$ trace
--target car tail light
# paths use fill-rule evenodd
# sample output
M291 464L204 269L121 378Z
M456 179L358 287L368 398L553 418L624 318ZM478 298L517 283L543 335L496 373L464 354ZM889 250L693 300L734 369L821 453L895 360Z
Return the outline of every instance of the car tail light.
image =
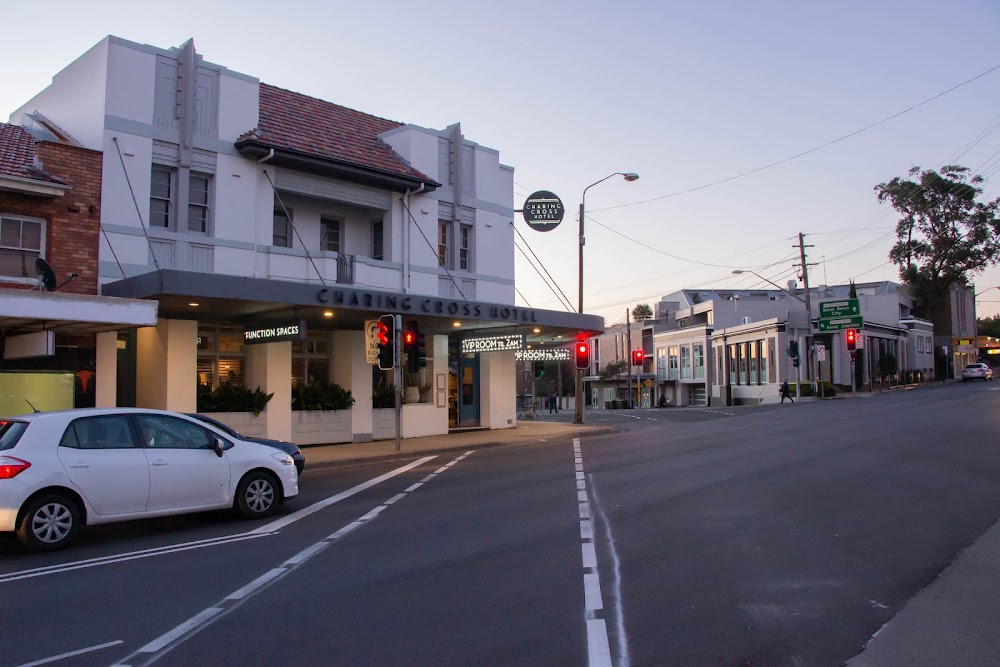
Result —
M9 479L14 477L22 472L31 466L29 462L10 456L0 456L0 479Z

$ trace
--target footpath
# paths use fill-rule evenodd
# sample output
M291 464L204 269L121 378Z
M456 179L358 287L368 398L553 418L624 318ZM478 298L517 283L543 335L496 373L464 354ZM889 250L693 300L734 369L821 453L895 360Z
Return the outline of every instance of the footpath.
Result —
M911 598L903 608L871 638L861 652L847 662L848 667L943 666L950 667L1000 665L1000 524L999 520L974 543L959 554L934 582ZM526 421L511 429L458 431L445 435L403 439L397 452L395 440L302 447L306 462L305 480L310 469L327 468L376 460L391 460L461 450L530 444L618 432L618 428L549 421ZM875 398L880 393L857 393L850 398Z

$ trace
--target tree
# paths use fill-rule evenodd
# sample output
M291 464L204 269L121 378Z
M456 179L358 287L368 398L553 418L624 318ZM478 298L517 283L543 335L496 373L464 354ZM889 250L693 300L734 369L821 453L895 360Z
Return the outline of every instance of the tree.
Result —
M633 318L635 321L639 321L653 318L653 312L649 304L642 303L644 304L639 304L633 308L632 313Z
M620 391L622 375L625 373L629 366L629 361L623 359L607 364L599 373L600 380L614 380L615 384L616 394Z
M1000 338L1000 315L995 315L990 318L981 319L977 319L977 329L978 335L991 336L991 337Z
M987 202L976 201L983 191L979 185L984 182L982 176L970 176L969 168L947 164L939 172L915 167L909 170L910 180L898 177L874 187L879 202L889 202L901 216L896 226L897 240L890 251L889 260L898 266L901 279L912 288L912 293L923 316L934 321L937 314L945 307L947 291L952 284L969 285L969 277L996 263L1000 257L1000 221L997 217L1000 206L1000 198Z

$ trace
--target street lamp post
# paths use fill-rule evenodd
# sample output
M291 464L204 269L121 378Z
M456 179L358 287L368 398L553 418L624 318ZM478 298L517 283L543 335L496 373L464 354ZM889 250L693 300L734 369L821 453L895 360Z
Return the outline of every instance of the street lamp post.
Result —
M620 175L629 183L639 178L638 174L630 172L615 172L586 187L583 192L579 209L578 269L578 312L583 314L583 277L584 255L583 251L585 242L584 230L585 212L585 199L587 190L615 176ZM583 370L578 368L576 372L575 410L574 423L583 424L585 420L582 382Z
M732 271L732 274L737 275L745 273L749 273L779 289L781 291L801 302L807 309L807 326L811 326L811 312L809 311L808 302L798 295L766 278L752 270L737 269ZM800 352L800 365L796 366L796 393L800 396L801 378L801 349ZM798 329L793 329L793 336L798 342L797 333ZM726 351L727 356L729 351Z

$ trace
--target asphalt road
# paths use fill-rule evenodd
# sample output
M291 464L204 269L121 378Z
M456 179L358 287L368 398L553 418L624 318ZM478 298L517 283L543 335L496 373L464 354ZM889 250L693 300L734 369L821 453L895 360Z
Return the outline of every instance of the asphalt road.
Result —
M710 410L676 409L590 413L622 429L614 435L545 443L308 472L302 479L303 493L272 520L248 523L220 513L88 529L75 548L54 554L24 554L11 539L0 540L0 590L4 596L0 664L140 665L242 664L593 664L605 659L616 665L712 664L838 665L859 653L872 635L1000 517L1000 457L996 457L1000 394L988 383L934 387L864 399Z

